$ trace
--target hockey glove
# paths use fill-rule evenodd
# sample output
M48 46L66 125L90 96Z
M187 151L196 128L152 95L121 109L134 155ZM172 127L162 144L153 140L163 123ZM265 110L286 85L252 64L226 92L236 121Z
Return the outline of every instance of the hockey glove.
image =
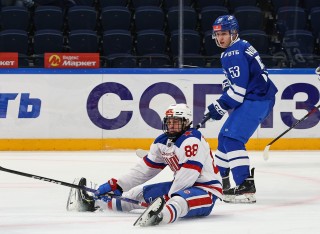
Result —
M222 85L222 91L225 92L228 90L231 85L229 80L228 79L224 79L226 80L223 80Z
M98 190L94 193L96 199L101 199L106 202L109 202L112 198L112 195L121 196L123 192L122 188L117 184L117 180L113 178L108 181L108 182L103 184L99 186ZM108 196L109 193L111 196ZM104 195L106 196L103 196Z
M208 108L210 117L214 120L220 120L226 112L226 110L221 107L221 101L219 100L214 101L210 106L209 104Z

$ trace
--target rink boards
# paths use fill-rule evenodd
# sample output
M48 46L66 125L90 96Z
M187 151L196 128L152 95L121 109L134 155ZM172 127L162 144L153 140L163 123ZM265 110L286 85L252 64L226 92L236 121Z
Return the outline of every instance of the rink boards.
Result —
M162 133L161 119L166 108L172 103L187 103L193 111L193 123L200 122L208 105L221 95L221 83L224 77L221 69L109 69L73 70L25 69L10 70L1 69L0 74L0 150L92 150L148 148L155 137ZM314 106L319 102L320 83L313 69L269 69L270 77L279 90L274 110L253 135L246 147L251 150L261 150L273 139L279 135L299 120ZM301 150L305 149L320 150L320 113L318 111L301 123L273 145L271 149L286 150ZM218 132L227 116L224 116L223 120L207 122L201 130L213 149L216 149Z

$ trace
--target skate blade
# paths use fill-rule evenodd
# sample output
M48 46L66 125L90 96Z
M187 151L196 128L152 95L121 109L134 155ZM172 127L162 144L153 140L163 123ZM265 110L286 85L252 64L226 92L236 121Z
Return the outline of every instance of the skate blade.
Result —
M223 201L227 203L240 204L249 204L256 203L255 193L248 193L247 194L239 195L240 196L232 195L224 195L223 200Z
M142 226L140 227L150 226L151 222L152 224L152 218L154 217L150 217L150 212L155 212L159 210L159 209L163 204L161 199L158 200L160 201L155 200L140 216L135 222L133 225L134 226Z

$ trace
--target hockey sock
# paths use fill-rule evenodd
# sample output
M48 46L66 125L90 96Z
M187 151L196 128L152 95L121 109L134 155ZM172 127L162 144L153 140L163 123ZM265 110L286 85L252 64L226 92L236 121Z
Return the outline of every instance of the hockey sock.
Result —
M227 151L226 151L224 142L226 138L220 133L218 137L218 147L215 153L215 164L218 166L221 176L224 177L228 176L229 174L230 169L229 162L227 155Z
M141 209L141 206L136 204L128 203L130 202L125 202L115 198L112 198L111 201L109 201L106 203L102 201L99 202L103 203L105 204L103 205L99 205L99 207L104 207L105 210L109 210L118 211L128 212L135 209ZM96 201L96 205L97 204L99 201Z
M220 173L222 177L225 177L229 175L230 168L229 167L229 163L227 158L227 154L222 152L218 150L217 150L215 154L215 161L217 166L218 166Z
M187 201L183 198L179 196L174 196L168 201L162 211L162 214L163 218L162 223L172 223L176 221L179 217L182 217L186 215L188 211L188 206Z
M244 143L238 140L227 137L225 137L224 142L225 149L226 149L230 167L232 172L234 181L235 181L236 185L238 185L242 184L245 179L250 176L250 163L248 155L248 153L245 148Z

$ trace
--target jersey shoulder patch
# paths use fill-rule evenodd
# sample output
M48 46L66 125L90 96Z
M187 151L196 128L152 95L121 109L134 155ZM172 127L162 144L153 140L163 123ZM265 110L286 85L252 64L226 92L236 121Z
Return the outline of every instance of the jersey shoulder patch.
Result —
M201 140L201 132L196 129L192 128L189 129L183 134L179 137L175 143L176 146L179 147L180 147L183 142L187 139L193 137L198 139Z
M168 139L168 136L165 134L161 134L161 135L157 137L154 141L154 144L158 143L163 144L165 145Z

